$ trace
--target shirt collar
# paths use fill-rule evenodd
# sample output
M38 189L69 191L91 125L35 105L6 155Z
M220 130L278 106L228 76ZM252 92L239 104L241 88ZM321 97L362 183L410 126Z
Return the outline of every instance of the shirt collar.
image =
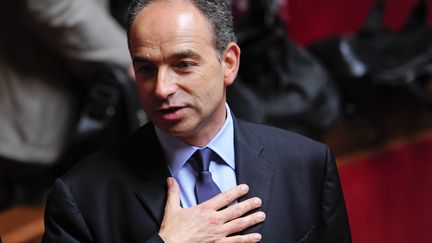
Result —
M160 142L171 173L174 176L199 147L189 145L185 143L177 138L166 133L155 126L156 134ZM229 166L235 170L234 138L234 131L233 120L229 106L226 103L227 113L227 117L223 126L213 139L205 146L210 148Z

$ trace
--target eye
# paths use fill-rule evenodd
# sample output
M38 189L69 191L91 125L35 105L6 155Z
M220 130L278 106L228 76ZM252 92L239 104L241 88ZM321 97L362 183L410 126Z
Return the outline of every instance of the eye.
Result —
M143 63L137 66L136 69L138 73L138 74L142 75L146 77L149 77L155 75L157 71L157 68L155 64L148 62L147 63Z
M196 64L196 63L189 61L180 61L175 63L175 67L181 69L186 69L190 68L197 65Z

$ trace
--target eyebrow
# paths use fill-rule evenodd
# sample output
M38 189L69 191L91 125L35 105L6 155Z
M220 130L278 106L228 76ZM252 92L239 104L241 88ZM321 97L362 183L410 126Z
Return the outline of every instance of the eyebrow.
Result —
M138 63L147 62L151 62L151 59L141 56L134 56L132 59L133 63Z
M178 52L171 55L168 59L178 59L189 58L202 59L202 56L198 53L194 51L190 50L186 50L184 51ZM134 56L132 59L133 63L153 62L154 62L153 60L147 57L141 56Z
M171 56L171 57L175 59L192 58L201 59L201 55L198 54L198 53L191 50L186 50L181 52L175 53Z

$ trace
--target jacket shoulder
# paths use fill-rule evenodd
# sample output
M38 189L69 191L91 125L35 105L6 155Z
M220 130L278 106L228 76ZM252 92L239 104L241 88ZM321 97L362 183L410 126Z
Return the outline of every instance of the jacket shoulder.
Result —
M148 153L151 153L146 151L154 151L153 147L158 146L157 141L152 138L153 134L152 126L146 125L122 139L109 146L82 159L73 167L60 178L67 182L78 183L81 181L96 181L95 179L101 180L104 177L117 177L129 172L136 165L139 158Z
M266 147L269 145L278 147L282 146L283 147L290 146L299 147L303 147L311 149L318 148L327 147L327 145L313 139L297 133L291 131L270 126L262 124L253 123L241 120L238 120L238 127L242 134L249 134L262 142Z
M263 148L259 155L273 167L279 170L287 171L286 168L295 168L306 171L318 169L322 171L328 162L334 163L334 159L330 148L326 145L320 142L293 132L265 125L241 121L238 121L238 136L237 140L239 143L243 143L243 147L256 148Z

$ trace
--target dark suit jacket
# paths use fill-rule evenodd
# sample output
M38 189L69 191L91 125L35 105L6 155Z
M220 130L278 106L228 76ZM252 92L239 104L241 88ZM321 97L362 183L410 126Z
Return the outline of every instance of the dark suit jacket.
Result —
M46 230L43 242L162 242L157 233L162 219L166 197L166 179L170 174L165 161L152 124L147 124L129 137L114 146L88 157L56 181L48 198L45 215L45 224ZM236 166L237 182L250 185L250 191L245 198L257 196L263 200L262 210L267 214L265 222L251 228L246 231L262 233L262 242L326 242L330 243L351 242L347 216L338 175L334 160L327 146L287 131L249 123L234 119Z

